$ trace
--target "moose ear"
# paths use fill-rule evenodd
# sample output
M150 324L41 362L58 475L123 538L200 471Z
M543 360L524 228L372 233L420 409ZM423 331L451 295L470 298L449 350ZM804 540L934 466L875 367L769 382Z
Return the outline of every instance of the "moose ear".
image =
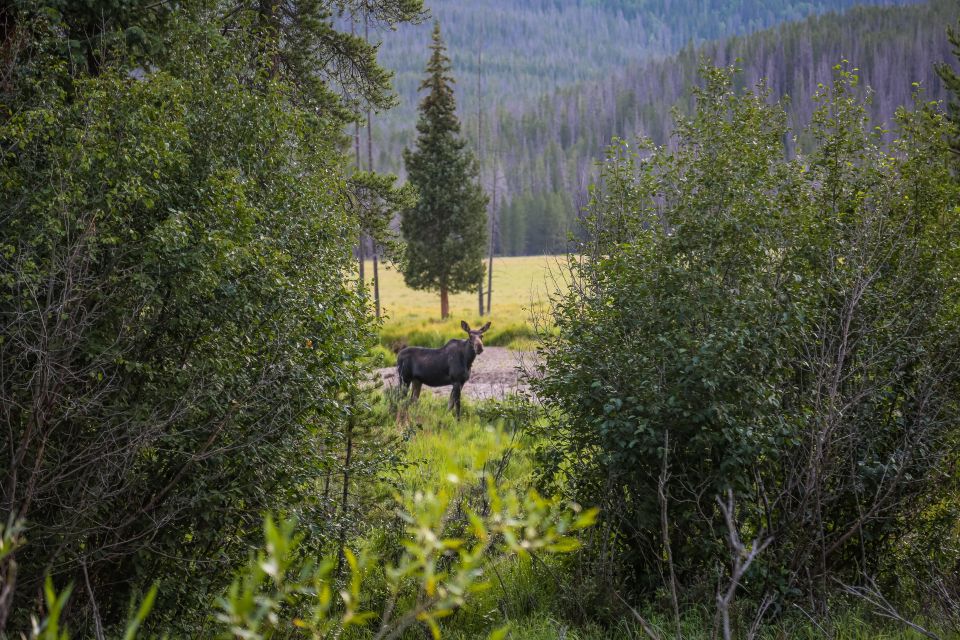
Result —
M488 321L484 326L479 329L479 332L482 333L486 332L490 327L492 323Z
M468 333L470 332L470 328L466 321L461 320L461 327L464 331Z

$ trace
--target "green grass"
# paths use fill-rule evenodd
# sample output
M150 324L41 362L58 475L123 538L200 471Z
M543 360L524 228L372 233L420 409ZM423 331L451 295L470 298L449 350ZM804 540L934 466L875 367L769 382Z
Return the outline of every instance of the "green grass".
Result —
M839 616L824 628L829 636L807 620L792 617L766 626L757 635L758 640L822 640L829 637L833 640L919 640L926 637L917 632L890 622L859 615L850 610ZM570 640L636 640L648 637L637 622L623 620L611 628L602 628L592 624L577 625L551 612L540 612L534 615L516 619L511 625L511 638L518 640L556 640L561 637ZM693 640L708 639L712 637L712 620L706 620L699 616L687 616L681 621L682 638ZM661 638L674 638L674 625L652 614L648 620ZM459 632L454 631L445 633L444 638L463 640L487 637L483 633ZM956 638L956 635L940 629L942 638Z
M450 295L450 319L440 320L439 295L435 292L415 291L406 286L396 269L380 267L381 306L385 320L380 335L380 344L389 352L408 345L439 347L452 338L461 337L460 321L465 320L475 328L490 320L492 325L484 340L486 345L507 347L519 350L529 350L536 345L533 317L544 319L550 296L565 289L562 277L566 256L502 257L494 259L492 310L480 319L476 292ZM372 273L372 262L365 265L368 280ZM388 358L386 366L393 364Z
M497 417L499 403L494 401L472 402L465 397L462 402L463 413L460 422L447 407L447 396L438 397L425 390L416 404L401 404L396 427L405 443L403 481L406 486L414 490L436 486L441 478L467 470L481 471L496 469L509 451L509 463L504 466L501 479L505 487L528 487L532 471L532 462L529 455L531 442L521 434L512 430L505 420Z

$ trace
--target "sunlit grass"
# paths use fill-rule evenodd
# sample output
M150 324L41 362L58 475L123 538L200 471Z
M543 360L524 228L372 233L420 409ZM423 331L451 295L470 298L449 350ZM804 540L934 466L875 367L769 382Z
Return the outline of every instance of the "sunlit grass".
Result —
M492 310L483 317L479 316L477 293L463 293L450 296L450 320L440 320L439 293L413 290L405 285L401 274L393 267L381 265L379 273L382 312L385 318L380 342L388 352L407 345L438 347L451 338L461 336L460 320L465 320L475 328L490 320L492 326L484 341L488 346L504 346L519 350L528 350L535 346L534 316L544 319L551 294L565 289L562 274L566 256L499 257L494 260ZM367 262L365 272L372 289L372 263ZM386 365L393 364L388 356Z
M502 466L501 480L504 487L527 487L533 470L529 456L529 442L501 419L497 418L496 401L477 402L463 398L463 413L459 422L451 411L447 410L447 396L435 396L425 390L417 403L401 402L396 427L405 441L403 481L405 486L412 489L424 489L438 486L441 480L451 474L459 474L464 471L492 471ZM503 464L504 457L509 451L508 464ZM384 393L395 392L391 388Z

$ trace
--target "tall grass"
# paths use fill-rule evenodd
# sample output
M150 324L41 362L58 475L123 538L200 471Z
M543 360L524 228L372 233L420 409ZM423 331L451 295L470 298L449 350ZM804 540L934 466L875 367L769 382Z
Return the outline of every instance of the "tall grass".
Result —
M437 485L441 478L457 469L498 471L504 487L527 487L532 476L531 440L518 431L512 430L500 414L498 401L488 400L475 403L463 398L463 413L459 422L447 406L447 397L434 395L425 389L418 402L412 405L407 399L399 403L395 428L404 443L404 470L401 478L406 486L413 489L429 488ZM383 394L396 394L395 388L387 388Z

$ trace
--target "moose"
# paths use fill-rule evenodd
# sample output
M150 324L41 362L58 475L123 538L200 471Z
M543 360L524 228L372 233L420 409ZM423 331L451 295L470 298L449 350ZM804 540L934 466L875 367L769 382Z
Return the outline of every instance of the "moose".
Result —
M473 331L467 322L461 320L461 327L468 335L468 339L451 339L442 348L406 347L397 354L397 367L401 398L406 396L408 387L412 386L411 402L415 402L419 397L422 385L433 387L453 385L448 403L448 409L455 409L458 420L461 413L461 389L469 379L472 365L475 359L483 350L482 336L489 328L492 323L488 322L479 329Z

